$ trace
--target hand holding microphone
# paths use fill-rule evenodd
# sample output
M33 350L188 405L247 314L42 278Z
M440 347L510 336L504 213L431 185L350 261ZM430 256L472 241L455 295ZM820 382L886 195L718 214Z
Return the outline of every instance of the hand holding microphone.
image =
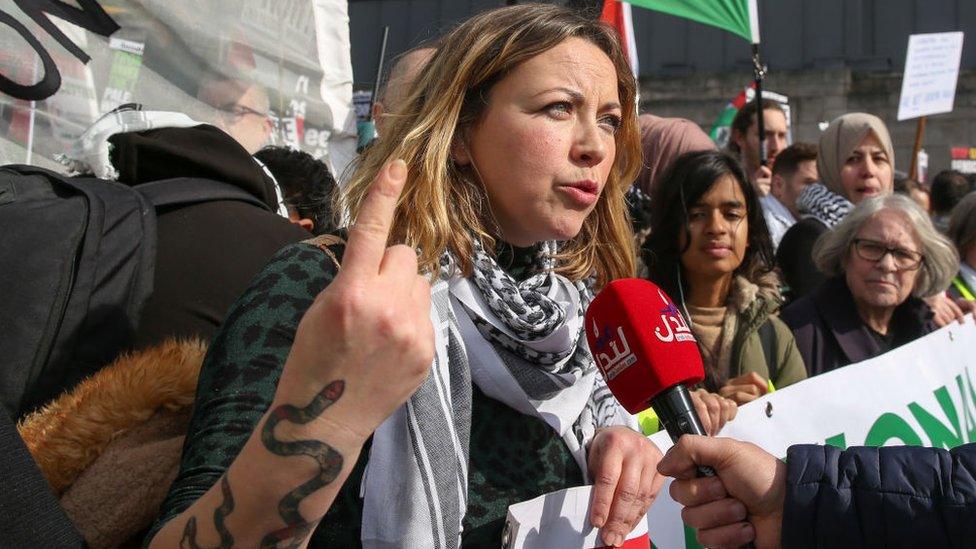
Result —
M688 388L704 380L704 370L695 337L670 298L652 282L639 279L620 279L611 282L599 293L587 309L585 320L585 330L591 352L610 389L627 411L634 415L652 406L674 442L683 434L706 435Z
M591 352L610 389L624 408L633 415L652 406L674 443L684 434L704 435L705 431L688 388L704 380L704 370L699 350L694 336L671 299L653 283L639 279L619 279L609 283L588 307L585 318L585 331ZM685 460L689 470L695 470L698 477L712 477L716 474L708 461ZM743 505L727 497L719 479L708 481L720 487L723 499ZM672 472L676 469L659 467L660 472ZM742 516L737 518L740 522L747 519L743 508Z
M754 445L726 438L711 438L691 436L680 439L658 466L660 473L677 479L671 484L670 493L675 501L683 505L682 518L685 523L696 528L698 541L708 547L736 547L753 541L760 549L780 547L786 484L786 464ZM716 470L717 477L695 478L696 468L706 465Z

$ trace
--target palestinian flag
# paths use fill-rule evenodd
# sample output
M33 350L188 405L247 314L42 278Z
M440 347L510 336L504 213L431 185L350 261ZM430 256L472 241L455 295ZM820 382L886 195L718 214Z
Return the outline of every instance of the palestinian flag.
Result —
M600 20L609 24L618 31L623 49L635 78L638 76L639 69L634 30L632 20L631 8L630 4L620 0L604 0L603 9L601 15Z
M757 0L624 0L635 6L667 13L724 29L740 36L757 45L760 41Z
M730 138L731 126L734 119L737 114L745 105L749 99L749 91L755 89L755 82L753 82L728 103L714 123L709 135L712 140L722 149L727 145Z

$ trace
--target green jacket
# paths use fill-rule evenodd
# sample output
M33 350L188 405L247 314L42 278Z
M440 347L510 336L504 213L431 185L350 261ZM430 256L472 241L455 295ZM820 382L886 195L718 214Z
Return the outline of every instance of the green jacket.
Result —
M775 315L781 304L777 283L771 278L762 279L758 286L737 276L731 305L739 310L736 333L733 340L729 374L729 379L754 371L771 382L777 390L807 378L806 368L797 347L791 330ZM769 354L771 361L766 359Z
M791 331L786 324L774 315L782 302L778 287L778 278L773 275L767 275L761 279L758 286L741 277L736 278L729 304L738 310L735 334L732 341L729 379L751 372L756 372L769 382L769 392L806 379L807 371ZM646 435L655 434L661 427L656 414L651 408L637 415L641 430Z

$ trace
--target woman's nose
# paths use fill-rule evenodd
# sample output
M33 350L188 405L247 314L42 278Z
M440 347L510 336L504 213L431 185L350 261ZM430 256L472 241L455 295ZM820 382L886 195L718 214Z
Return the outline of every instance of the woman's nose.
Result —
M718 234L725 234L729 229L728 223L720 211L717 210L707 217L707 221L705 229L707 233L711 235Z
M578 164L587 167L595 166L601 163L607 155L607 148L599 127L595 122L583 125L574 143L572 152L573 160Z
M865 178L876 177L878 167L874 160L870 156L866 156L863 165L863 173Z
M894 272L898 271L893 254L890 252L886 252L876 263L876 267L885 272Z

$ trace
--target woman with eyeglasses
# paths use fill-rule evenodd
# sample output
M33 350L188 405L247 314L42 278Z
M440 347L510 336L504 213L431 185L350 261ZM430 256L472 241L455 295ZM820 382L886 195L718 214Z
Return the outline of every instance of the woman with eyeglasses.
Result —
M798 299L816 289L825 279L824 274L815 269L812 250L817 239L834 228L858 203L867 198L890 194L893 190L894 152L888 129L880 118L866 113L849 113L834 119L820 137L817 160L817 168L821 181L806 187L796 200L800 220L784 234L777 250L776 263L788 288L789 300Z
M877 356L926 334L935 328L930 307L919 297L942 293L950 283L958 264L958 256L952 244L934 228L928 216L909 198L900 194L865 199L831 231L824 234L816 243L813 253L817 267L830 278L816 290L782 310L781 318L793 331L800 352L811 376L823 373Z

